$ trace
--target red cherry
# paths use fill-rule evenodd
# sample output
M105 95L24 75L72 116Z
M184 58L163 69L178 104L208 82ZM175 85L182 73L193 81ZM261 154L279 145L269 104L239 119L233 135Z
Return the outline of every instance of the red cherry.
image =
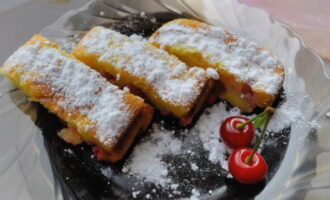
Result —
M104 150L99 147L99 146L96 145L92 147L92 151L97 160L107 160L108 155Z
M228 118L221 124L220 129L220 136L225 144L229 147L233 149L246 146L250 144L253 138L254 134L254 128L252 123L249 123L245 125L242 129L237 128L237 125L245 122L249 120L249 119L244 117L238 116L233 116Z
M235 179L239 182L245 184L252 184L258 182L263 179L266 175L268 166L267 165L266 161L264 159L260 154L256 152L254 153L250 163L247 162L247 157L248 157L252 154L253 149L245 147L241 148L239 148L234 150L231 154L228 161L228 167L230 172Z

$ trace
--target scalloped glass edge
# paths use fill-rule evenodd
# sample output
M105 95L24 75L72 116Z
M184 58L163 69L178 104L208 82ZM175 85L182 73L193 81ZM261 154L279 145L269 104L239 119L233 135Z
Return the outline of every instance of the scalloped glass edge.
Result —
M64 43L73 35L87 30L93 26L114 20L114 21L126 16L131 13L146 12L173 12L190 16L209 23L225 27L250 39L256 41L279 57L286 66L286 79L284 85L288 101L295 102L295 107L299 108L305 118L292 124L291 136L287 151L280 168L264 190L255 199L298 199L304 196L308 191L324 188L324 184L313 184L318 167L324 168L318 175L329 174L330 170L327 166L316 166L316 156L330 149L329 137L326 132L330 127L329 119L325 115L330 109L330 80L326 76L322 60L311 50L306 46L300 36L294 33L288 26L273 19L264 11L258 8L252 8L231 0L225 0L219 1L211 0L141 0L137 3L131 0L109 0L99 1L95 0L90 2L81 8L72 10L60 18L53 24L45 28L41 33L53 40L60 43ZM41 137L37 137L40 131L33 129L25 131L24 137L13 141L3 141L13 143L13 148L9 149L7 153L0 158L1 163L6 163L0 165L0 183L3 184L3 177L8 176L9 168L14 169L16 167L25 182L26 187L22 188L17 186L18 196L24 199L63 199L62 192L53 175ZM10 86L6 80L0 78L0 85L1 91L9 91ZM23 107L25 101L12 90L11 94ZM14 107L0 108L0 114L11 112ZM23 110L29 113L33 112L33 108L28 107ZM27 120L25 115L21 121L31 124L31 120ZM317 122L320 126L310 126L312 122ZM101 16L101 10L106 14ZM17 160L19 165L13 165ZM32 174L31 169L36 170ZM207 198L212 199L212 195Z

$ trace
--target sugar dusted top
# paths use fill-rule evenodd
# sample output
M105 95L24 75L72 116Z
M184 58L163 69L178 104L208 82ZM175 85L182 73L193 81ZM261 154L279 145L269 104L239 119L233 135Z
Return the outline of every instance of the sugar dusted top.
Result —
M18 81L23 84L27 81L35 81L44 83L50 87L54 96L65 97L57 103L67 112L71 113L78 110L82 115L86 115L92 123L91 127L78 122L77 127L82 128L87 132L91 128L96 128L96 134L101 142L111 145L126 129L132 119L132 116L124 102L124 92L120 90L115 86L109 83L95 71L91 69L84 64L74 59L64 55L59 49L53 48L48 46L49 41L43 44L37 40L33 43L24 45L9 58L2 69L2 72L6 73L14 69L17 73L21 74Z
M101 27L96 27L85 36L80 43L87 49L87 52L99 55L99 61L110 63L117 68L120 68L129 73L144 79L151 85L162 100L170 102L182 106L190 106L199 97L208 77L204 69L196 68L189 68L183 63L163 50L158 49L149 44L145 41L137 40L133 38L130 38L112 30Z
M162 46L175 46L187 48L196 51L202 52L202 56L205 60L218 67L224 68L236 76L239 80L246 81L251 85L252 89L261 89L270 94L276 94L283 80L283 73L274 73L278 68L282 69L282 65L279 60L261 47L257 43L247 40L240 36L218 27L210 26L202 23L198 23L198 26L191 25L189 20L188 24L183 23L179 20L175 20L160 28L150 39L150 41L158 43Z

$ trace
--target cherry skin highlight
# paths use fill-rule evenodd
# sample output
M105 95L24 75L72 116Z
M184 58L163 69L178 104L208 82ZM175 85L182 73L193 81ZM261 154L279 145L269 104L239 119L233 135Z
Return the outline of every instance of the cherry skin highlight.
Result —
M233 116L228 118L221 124L220 129L220 136L225 144L229 147L233 149L241 147L244 147L250 144L253 138L254 134L254 128L252 123L249 123L245 125L242 129L237 128L237 125L245 122L249 120L249 119L244 117L238 116Z
M239 182L245 184L253 184L263 180L267 173L268 166L266 162L262 156L259 153L255 152L250 163L247 162L247 157L252 154L253 148L243 147L241 148L235 149L231 154L228 161L228 168L233 177Z

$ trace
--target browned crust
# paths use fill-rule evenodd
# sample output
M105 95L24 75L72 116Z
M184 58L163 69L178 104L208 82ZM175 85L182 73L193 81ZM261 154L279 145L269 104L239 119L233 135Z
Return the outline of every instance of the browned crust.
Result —
M32 101L38 102L48 109L51 112L55 114L69 124L68 126L76 129L82 137L84 141L90 143L95 144L101 147L106 151L110 151L114 149L119 141L126 133L130 128L129 126L124 130L119 138L113 138L118 141L113 141L112 144L106 144L98 138L97 133L97 129L96 125L91 122L86 115L81 114L78 107L74 110L67 110L62 107L59 102L67 97L60 95L52 91L52 86L45 83L36 81L30 80L24 82L20 82L20 76L24 75L24 72L15 69L21 66L11 67L6 65L0 68L0 73L8 78L12 81L14 85L21 89ZM145 112L145 107L147 106L142 99L129 93L130 92L124 92L124 103L127 105L132 117L131 121L131 125L142 115L140 114ZM58 49L58 45L49 41L45 38L40 35L35 35L32 39L28 41L25 45L30 45L40 41L42 47L49 47L53 48ZM74 57L66 53L62 52L63 55L68 57L74 59ZM151 119L153 112L147 116ZM90 127L86 132L85 128L86 126ZM7 68L11 69L8 71L4 70ZM148 123L152 120L149 120L145 123Z
M187 115L181 118L181 125L185 126L189 125L192 121L195 115L202 109L205 102L208 96L212 90L214 85L214 80L210 79L209 79L202 90L201 94L194 104L194 106Z
M205 69L209 67L217 69L220 75L220 81L225 87L227 91L232 91L234 90L243 95L241 96L245 96L246 88L250 86L246 83L240 82L242 81L237 81L237 78L229 73L217 68L217 67L210 64L202 58L201 54L197 52L192 54L193 60L189 60L185 59L186 55L182 55L170 46L166 45L162 45L164 50L165 50L171 54L176 56L181 60L185 62L189 66L197 66ZM244 107L239 108L244 112L252 112L256 106L264 108L268 106L272 105L278 94L275 95L264 92L263 88L250 88L252 94L247 95L252 96L244 100ZM206 24L195 20L180 18L169 22L163 25L162 27L165 27L171 24L176 23L189 27L193 29L202 29L207 30L210 26ZM161 28L153 33L150 38L152 42L150 43L157 47L161 47L161 44L152 41L152 40L157 38L160 33ZM226 100L235 105L234 101L239 101L240 96L234 97L230 100L227 97L225 93L222 93L220 97ZM281 74L284 80L284 69L280 63L276 68L274 73ZM224 32L229 36L225 38L224 42L226 43L234 41L232 34L227 31ZM233 86L232 82L235 82L237 87L231 87ZM263 47L259 50L262 51Z
M119 138L118 142L114 148L110 151L105 152L101 152L98 156L97 154L97 159L102 160L113 162L116 162L122 159L125 155L134 141L134 138L138 135L145 132L151 121L153 117L154 110L153 109L150 105L146 104L145 105L141 111L139 116L135 119L131 126L121 138Z
M122 77L126 77L126 79L116 80L111 82L121 87L126 85L131 84L136 87L136 83L144 82L140 85L149 85L145 84L145 80L141 80L141 78L132 75L122 70L117 70L116 67L108 63L100 62L98 61L99 55L87 52L86 48L82 44L80 41L73 51L73 54L75 57L102 74L109 74L114 77L119 73ZM195 104L204 104L200 101L207 99L205 98L196 98L195 102L193 102L189 105L185 106L175 105L175 103L171 104L171 106L168 103L160 104L156 102L160 101L164 102L156 93L154 88L147 88L149 89L137 87L144 94L143 96L149 101L157 107L157 109L161 111L161 113L170 113L182 120L186 120L187 118L191 121L192 120L188 118L193 118L193 117L200 108L201 106ZM87 38L96 30L91 29L85 36ZM210 79L208 81L209 83L205 83L204 87L211 87L209 82L214 82ZM172 110L166 109L167 106L172 108ZM136 81L132 82L126 80L127 79ZM149 48L155 48L151 44ZM210 91L211 89L203 90L206 91ZM207 96L206 94L202 96Z

